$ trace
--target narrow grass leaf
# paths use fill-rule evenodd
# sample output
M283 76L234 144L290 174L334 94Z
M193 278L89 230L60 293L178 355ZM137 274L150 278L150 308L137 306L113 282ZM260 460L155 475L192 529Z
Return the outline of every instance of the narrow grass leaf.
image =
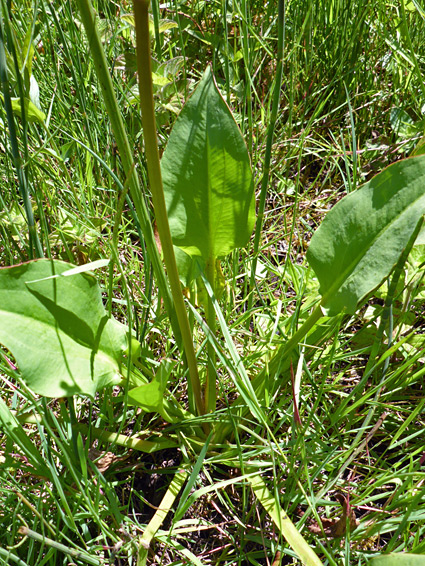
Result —
M9 409L4 401L0 398L0 426L4 432L22 451L34 467L37 474L50 478L50 472L43 460L43 458L35 446L28 437L23 427Z
M322 566L322 563L316 554L308 544L292 522L271 494L260 475L256 474L248 478L248 479L256 496L268 514L287 541L300 558L303 564L310 566Z
M423 555L403 553L392 553L388 554L383 554L379 556L374 557L369 561L370 566L425 566L425 556Z
M179 505L175 513L173 520L174 524L180 520L183 516L186 509L185 504L189 496L190 492L194 485L198 477L208 450L209 446L213 433L213 431L211 431L204 445L194 466L191 474L184 490L180 499Z

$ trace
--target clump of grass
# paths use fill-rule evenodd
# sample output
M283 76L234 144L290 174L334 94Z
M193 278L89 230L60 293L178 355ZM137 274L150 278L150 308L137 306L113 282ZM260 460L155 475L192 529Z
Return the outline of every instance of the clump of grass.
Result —
M391 307L385 305L385 292L356 315L323 322L321 347L300 344L299 366L294 368L294 388L289 372L268 401L268 430L247 418L235 424L227 442L226 461L217 446L204 456L199 474L193 478L188 510L179 499L158 534L149 559L154 563L251 564L300 563L254 497L245 477L254 466L325 564L365 564L375 552L424 552L423 471L423 415L422 352L423 261L419 253L411 259L396 288ZM236 253L223 266L228 286L222 302L225 323L251 377L269 361L271 352L306 319L317 295L317 284L304 258L311 233L335 201L404 153L403 141L391 122L391 110L401 108L414 120L420 113L424 16L414 1L409 8L342 0L328 3L290 3L285 14L285 43L280 104L272 145L264 224L258 247L258 268L253 290L249 285L253 247ZM92 404L80 399L48 402L27 391L8 351L0 350L2 396L41 455L37 461L7 434L1 434L0 489L2 524L0 561L29 564L92 563L136 564L138 539L154 514L177 468L185 464L190 473L198 459L182 430L126 405L123 390L105 389ZM117 242L115 270L100 275L106 301L117 318L131 322L144 350L147 372L154 372L161 357L177 357L175 340L152 274L152 266L131 201L119 197L128 175L120 160L77 12L69 2L60 6L39 2L31 12L20 4L4 10L14 44L5 44L8 57L31 43L35 48L32 72L40 88L40 104L47 116L44 124L23 122L15 116L17 140L43 254L80 264L111 255L110 241ZM164 146L177 113L209 62L244 134L254 167L257 188L262 178L267 130L271 116L277 30L275 7L242 0L232 3L153 4L152 45L158 72L154 95L160 120L159 143ZM114 86L133 148L136 168L144 186L146 175L134 60L134 30L126 15L132 7L104 1L96 9ZM16 190L18 178L9 143L6 117L2 111L0 173L5 190L0 196L0 260L5 266L31 258L22 194ZM341 515L340 494L348 498L360 525L339 537L325 536L324 524ZM218 362L220 403L211 420L223 418L236 393L224 359ZM181 449L164 441L163 450L148 455L144 441L161 441L172 434L179 438ZM389 338L379 334L379 321L388 314L392 324L391 357L384 357ZM172 392L185 403L184 368L177 365ZM207 364L208 347L199 332L196 355ZM11 80L11 97L20 97L18 81ZM164 19L174 22L167 31L161 26ZM294 396L300 419L294 417ZM124 208L118 224L116 209ZM143 202L150 211L149 193Z

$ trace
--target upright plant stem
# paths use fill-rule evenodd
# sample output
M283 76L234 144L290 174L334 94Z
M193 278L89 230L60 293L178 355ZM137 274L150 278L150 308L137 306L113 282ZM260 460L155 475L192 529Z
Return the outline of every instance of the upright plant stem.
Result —
M248 11L247 0L242 0L241 5L241 11L243 15L242 22L242 30L243 32L241 38L244 56L245 83L246 81L244 112L246 111L248 119L248 135L245 136L248 149L252 160L253 150L253 113L252 92L253 88L252 84L251 69L250 63L253 58L251 51L250 31L248 23Z
M140 183L135 169L132 151L128 139L122 117L115 94L100 36L96 26L96 17L90 0L77 0L80 16L86 31L95 68L104 99L106 108L125 173L129 178L128 182L129 190L143 234L145 243L157 282L159 290L163 298L166 310L169 315L176 341L180 344L182 339L176 313L159 253L156 244L148 210L143 199Z
M199 414L204 414L205 410L202 396L192 335L185 306L173 248L163 189L158 147L157 140L153 95L148 10L149 0L135 0L134 5L137 45L137 62L139 78L140 103L142 114L143 129L149 178L158 232L161 242L163 254L182 338L189 371L189 376L195 399L196 406Z
M269 179L272 143L279 105L283 71L284 35L285 30L284 21L284 0L279 0L278 7L278 36L277 59L277 65L270 122L268 128L261 186L254 240L253 257L250 278L250 295L248 301L248 311L252 310L253 296L252 291L254 287L258 253L263 222L268 183Z

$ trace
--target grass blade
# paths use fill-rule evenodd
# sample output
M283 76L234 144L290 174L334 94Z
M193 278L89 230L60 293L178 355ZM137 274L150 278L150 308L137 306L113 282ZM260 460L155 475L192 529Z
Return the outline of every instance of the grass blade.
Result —
M266 511L288 543L299 556L303 564L310 566L322 566L320 559L307 543L295 526L269 491L260 475L255 475L247 478L251 485L254 493Z

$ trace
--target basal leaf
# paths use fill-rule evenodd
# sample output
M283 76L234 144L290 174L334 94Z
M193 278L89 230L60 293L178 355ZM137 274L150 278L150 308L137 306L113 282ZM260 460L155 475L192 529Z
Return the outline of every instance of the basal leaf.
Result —
M24 380L35 393L50 397L62 397L77 394L84 394L93 397L97 390L121 380L119 369L123 353L127 345L127 333L125 327L108 316L103 306L99 287L94 276L88 273L77 273L68 277L60 276L76 266L61 261L39 260L11 267L0 269L0 343L10 350L15 357Z
M203 78L177 118L161 162L164 189L173 243L192 256L200 256L204 259L223 257L236 248L244 246L250 237L255 219L255 208L252 175L248 152L240 132L228 107L219 93L211 72L208 67Z
M307 257L319 280L322 297L322 308L327 315L332 316L344 310L351 315L355 312L360 301L377 288L391 272L413 233L421 216L425 214L425 156L419 156L395 163L383 171L355 192L351 193L338 202L328 214L314 235L307 253Z

